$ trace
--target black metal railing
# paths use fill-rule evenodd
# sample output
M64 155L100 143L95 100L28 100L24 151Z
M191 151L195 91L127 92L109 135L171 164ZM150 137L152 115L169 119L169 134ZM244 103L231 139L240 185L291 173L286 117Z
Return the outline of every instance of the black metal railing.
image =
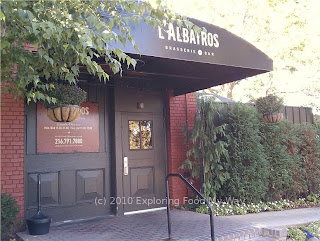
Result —
M171 226L170 211L169 185L168 179L171 177L177 177L181 179L193 192L197 194L197 196L201 198L205 202L209 209L210 213L210 218L211 236L211 240L214 241L214 228L213 215L212 208L208 200L191 184L180 174L171 173L166 176L166 187L167 207L167 213L168 225L168 229L169 239L171 239Z

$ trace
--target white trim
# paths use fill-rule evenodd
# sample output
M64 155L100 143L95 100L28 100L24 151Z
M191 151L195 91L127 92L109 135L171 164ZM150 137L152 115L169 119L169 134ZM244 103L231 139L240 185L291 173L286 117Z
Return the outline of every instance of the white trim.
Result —
M140 210L136 211L124 212L124 215L130 215L144 213L156 211L162 210L166 210L168 208L166 207L159 207L161 208L156 208L148 209Z

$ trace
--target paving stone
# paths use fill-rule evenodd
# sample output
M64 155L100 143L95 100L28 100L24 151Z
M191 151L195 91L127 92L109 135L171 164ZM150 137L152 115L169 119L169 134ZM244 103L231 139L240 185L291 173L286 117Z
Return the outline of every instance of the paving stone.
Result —
M52 226L48 235L32 236L25 232L17 234L24 240L35 241L53 241L57 240L66 241L100 241L105 240L120 241L168 240L167 223L166 210L163 210L154 212L124 216L85 222L56 226ZM265 213L223 217L215 217L214 222L216 241L233 240L249 240L260 241L264 240L269 241L286 236L285 229L273 228L275 227L305 223L320 220L320 208L301 209ZM210 226L209 215L179 210L172 210L171 214L172 226L172 240L193 240L197 241L210 240ZM259 235L270 236L263 238Z

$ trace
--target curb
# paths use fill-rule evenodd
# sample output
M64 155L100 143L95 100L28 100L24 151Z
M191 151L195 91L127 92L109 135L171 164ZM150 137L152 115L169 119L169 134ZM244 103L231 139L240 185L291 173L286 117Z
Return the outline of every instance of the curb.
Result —
M235 230L233 233L229 234L231 233L222 234L215 236L215 241L239 241L243 240L262 241L286 241L287 239L287 229L285 228L273 227L264 228L252 227L254 228ZM199 237L194 241L210 240L212 239L208 236L203 236L205 237Z
M278 228L270 227L268 228L261 228L260 231L260 235L263 237L271 238L275 240L283 241L287 240L287 230L286 228L282 228L276 227Z

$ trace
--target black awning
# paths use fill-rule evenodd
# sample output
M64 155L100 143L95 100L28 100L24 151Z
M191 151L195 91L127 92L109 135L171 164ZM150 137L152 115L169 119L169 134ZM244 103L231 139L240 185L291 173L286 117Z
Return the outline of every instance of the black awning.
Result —
M176 26L172 24L167 24L164 29L154 28L142 22L137 25L132 25L131 34L135 37L135 41L139 48L140 56L130 43L127 43L125 49L120 43L116 45L125 52L141 59L144 64L138 65L136 71L144 73L156 81L161 81L165 87L173 88L175 95L178 95L238 80L271 71L273 70L273 62L268 56L251 44L239 37L219 27L193 19L190 20L199 27L203 27L207 30L197 34L191 29Z

